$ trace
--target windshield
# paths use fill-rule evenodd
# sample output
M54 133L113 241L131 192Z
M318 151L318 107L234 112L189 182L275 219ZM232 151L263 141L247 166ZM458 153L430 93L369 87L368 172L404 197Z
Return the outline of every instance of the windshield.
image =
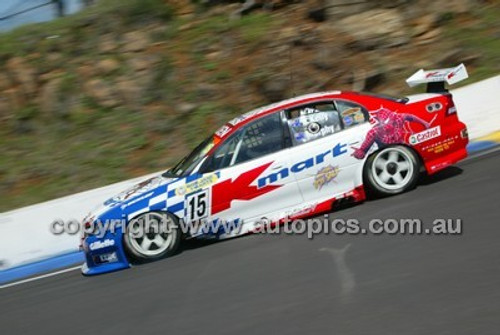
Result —
M206 154L212 149L215 144L215 139L213 135L211 135L197 146L190 154L186 156L178 163L171 169L164 173L164 177L180 177L185 176L191 173L193 169L197 166Z

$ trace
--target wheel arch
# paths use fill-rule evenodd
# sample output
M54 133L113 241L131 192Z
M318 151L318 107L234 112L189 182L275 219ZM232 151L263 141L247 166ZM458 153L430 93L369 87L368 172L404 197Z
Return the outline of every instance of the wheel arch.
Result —
M363 162L362 167L358 173L358 175L364 186L365 182L364 177L365 179L364 173L367 163L368 165L369 158L375 155L383 149L387 148L388 147L401 146L406 148L413 152L417 158L420 166L420 168L425 170L425 162L420 152L413 147L408 145L409 144L402 143L404 144L394 144L382 147L380 147L376 150L365 157Z
M128 218L125 224L125 229L122 229L121 243L123 247L123 250L126 255L128 259L131 263L137 262L140 263L158 259L164 257L163 256L149 260L143 259L145 258L140 258L133 254L129 249L125 240L127 237L128 232L126 230L131 222L141 216L151 213L165 214L170 216L175 222L179 227L177 231L179 237L180 243L185 239L184 235L183 230L180 226L181 226L181 220L178 216L171 212L165 209L157 209L153 210L148 210ZM173 254L177 254L178 243L173 252Z
M363 164L360 164L360 168L357 174L357 177L361 183L365 191L368 189L366 179L367 177L365 171L366 171L366 167L369 162L370 158L373 157L382 150L389 147L394 147L399 146L404 147L414 153L418 161L419 168L419 172L426 171L427 173L426 165L425 167L425 162L420 152L413 147L405 143L397 144L393 144L386 146L377 148L377 149L365 157Z

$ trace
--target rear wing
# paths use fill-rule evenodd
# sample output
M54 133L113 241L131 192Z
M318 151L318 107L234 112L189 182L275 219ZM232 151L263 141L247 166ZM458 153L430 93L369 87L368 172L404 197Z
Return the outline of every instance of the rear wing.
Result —
M406 80L407 84L411 87L418 86L416 85L427 83L427 93L435 93L448 92L445 88L445 83L451 85L459 82L468 78L467 70L464 64L460 64L460 65L454 68L441 69L425 71L426 70L421 69L414 74Z

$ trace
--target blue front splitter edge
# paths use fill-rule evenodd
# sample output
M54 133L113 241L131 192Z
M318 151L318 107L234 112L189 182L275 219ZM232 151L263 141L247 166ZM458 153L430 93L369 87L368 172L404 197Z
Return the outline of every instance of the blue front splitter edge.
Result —
M0 285L27 277L33 276L37 274L44 273L59 269L65 268L73 265L82 264L84 261L84 253L79 251L78 252L74 252L56 256L51 258L20 266L5 270L0 271Z
M0 272L0 285L16 280L59 269L82 263L84 262L84 256L83 252L75 252L61 255L44 260L1 271ZM471 143L466 147L469 153L490 149L500 144L493 141L476 141Z

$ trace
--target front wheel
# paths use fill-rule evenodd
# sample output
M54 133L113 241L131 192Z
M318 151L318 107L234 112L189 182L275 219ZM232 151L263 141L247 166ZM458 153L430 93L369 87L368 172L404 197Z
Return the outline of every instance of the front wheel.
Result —
M383 149L370 156L365 164L364 173L364 179L370 189L379 195L385 196L402 193L413 188L417 183L420 167L418 158L414 152L408 148L403 146L392 146Z
M125 248L127 252L134 260L141 261L150 261L173 255L176 251L181 241L181 233L177 219L171 214L163 212L147 212L131 220L127 226L123 239Z

